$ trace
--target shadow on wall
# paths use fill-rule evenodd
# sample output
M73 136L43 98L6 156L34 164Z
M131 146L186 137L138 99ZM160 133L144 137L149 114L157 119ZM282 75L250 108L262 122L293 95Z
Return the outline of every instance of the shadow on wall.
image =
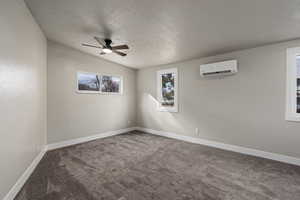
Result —
M151 124L151 127L157 127L162 130L167 130L169 126L170 127L172 127L174 131L175 130L180 133L184 132L184 128L182 127L180 122L175 117L176 113L168 112L161 112L157 111L158 104L159 104L158 100L148 93L143 93L142 97L141 106L144 106L144 109L141 109L142 111L143 123L144 121L143 125L146 125ZM147 117L143 116L147 115Z
M195 137L201 137L213 140L215 133L219 132L225 129L228 122L228 120L226 116L215 115L215 112L210 112L210 108L203 111L206 113L205 118L204 117L195 114L199 111L193 107L194 103L188 99L185 99L185 108L184 112L179 106L179 113L166 112L162 112L157 110L158 104L159 104L158 100L149 93L143 93L141 99L140 106L143 108L139 109L141 113L140 125L146 128L171 132L190 136ZM220 122L220 127L213 126L217 118ZM200 120L196 120L200 117Z

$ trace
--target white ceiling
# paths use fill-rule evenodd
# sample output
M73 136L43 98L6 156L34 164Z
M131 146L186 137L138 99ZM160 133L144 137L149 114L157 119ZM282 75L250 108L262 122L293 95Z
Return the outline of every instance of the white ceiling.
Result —
M241 49L287 40L295 39L300 37L300 0L25 0L34 16L50 40L56 41L80 50L129 67L139 68L170 63ZM130 47L127 58L111 54L102 57L96 49L81 46L81 43L97 44L93 39L94 36L105 37L111 37L115 44L127 43Z

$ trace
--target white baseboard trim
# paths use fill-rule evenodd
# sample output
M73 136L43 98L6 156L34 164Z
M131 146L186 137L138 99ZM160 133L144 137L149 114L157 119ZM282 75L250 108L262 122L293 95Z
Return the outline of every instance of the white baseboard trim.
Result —
M148 133L166 137L180 140L192 143L204 145L221 149L235 152L250 155L269 159L282 162L296 165L300 166L300 158L293 157L274 153L267 152L259 150L233 145L208 140L181 135L175 133L155 130L147 128L137 127L130 127L132 128L127 128L114 131L111 131L95 135L69 140L51 144L46 145L46 146L37 156L11 189L8 193L3 200L13 200L18 193L21 189L36 167L47 151L64 147L68 146L82 143L94 140L108 137L136 130L142 131Z
M267 152L255 149L248 148L235 145L227 144L213 141L204 139L181 135L175 133L162 131L155 130L147 128L137 127L136 131L137 130L156 135L167 137L184 141L192 143L204 145L221 149L235 152L264 158L282 162L296 165L300 166L300 158L293 157L274 153Z
M48 144L47 146L47 150L52 150L56 149L73 145L82 143L87 142L94 140L108 137L112 136L117 135L135 130L138 128L136 127L130 127L132 128L128 128L112 131L110 131L94 135L90 136L73 139L60 142L56 143Z
M36 157L25 171L17 181L13 187L10 190L4 198L3 200L13 200L21 189L36 167L39 163L45 154L47 150L45 149L47 148L43 148L43 149Z
M91 136L74 139L46 145L43 149L37 156L26 170L17 181L4 198L3 200L13 200L21 189L34 170L41 160L47 151L56 149L68 146L82 143L94 140L108 137L128 132L133 131L139 129L136 127L130 127L132 128L128 128L112 131L110 131Z

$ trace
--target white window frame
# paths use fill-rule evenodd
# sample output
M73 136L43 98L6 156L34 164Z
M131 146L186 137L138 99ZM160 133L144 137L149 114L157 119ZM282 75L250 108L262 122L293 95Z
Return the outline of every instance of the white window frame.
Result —
M286 120L289 121L295 121L300 122L300 113L297 113L297 65L296 60L297 56L300 56L300 47L297 47L293 48L288 48L287 51L287 67L286 94Z
M100 94L115 95L122 95L123 93L123 76L118 75L106 74L99 74L100 78L101 76L100 81ZM103 76L107 76L118 77L120 78L120 87L119 92L102 92L101 89L102 84L101 81L102 83L102 78Z
M95 94L112 95L123 95L123 86L124 82L123 80L123 76L119 75L105 74L90 72L81 71L77 71L76 76L76 92L80 94ZM79 83L78 76L80 74L93 74L98 75L100 83L99 84L100 90L98 91L89 91L79 90L79 86L78 81ZM102 76L108 76L119 77L120 79L120 91L118 92L102 92L101 90L102 80Z
M157 72L157 110L163 112L178 112L178 72L177 68L169 68L171 69L166 69L158 71ZM174 106L171 107L167 106L163 106L161 105L162 99L162 90L161 92L162 86L162 75L165 74L170 74L168 73L173 73L174 75Z
M101 88L98 89L100 90L99 91L95 91L83 90L79 90L79 82L78 78L79 74L87 74L100 75L97 73L89 72L77 71L76 76L76 92L80 94L99 94L101 90ZM99 81L99 86L100 87L100 83Z

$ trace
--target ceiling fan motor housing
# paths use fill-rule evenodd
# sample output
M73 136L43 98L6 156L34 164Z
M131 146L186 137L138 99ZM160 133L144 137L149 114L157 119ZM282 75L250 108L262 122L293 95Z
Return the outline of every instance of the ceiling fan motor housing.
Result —
M112 47L111 48L112 40L110 39L106 39L104 40L107 48L111 49Z
M114 53L119 55L120 56L126 56L127 54L123 52L119 51L120 50L127 50L129 49L128 45L124 44L123 45L111 46L112 42L112 40L108 38L104 39L104 41L103 40L95 36L94 39L98 42L100 46L98 46L87 44L83 44L81 45L91 47L98 48L102 49L102 52L99 54L102 55L108 54L113 52ZM105 44L103 43L104 42L105 42Z

